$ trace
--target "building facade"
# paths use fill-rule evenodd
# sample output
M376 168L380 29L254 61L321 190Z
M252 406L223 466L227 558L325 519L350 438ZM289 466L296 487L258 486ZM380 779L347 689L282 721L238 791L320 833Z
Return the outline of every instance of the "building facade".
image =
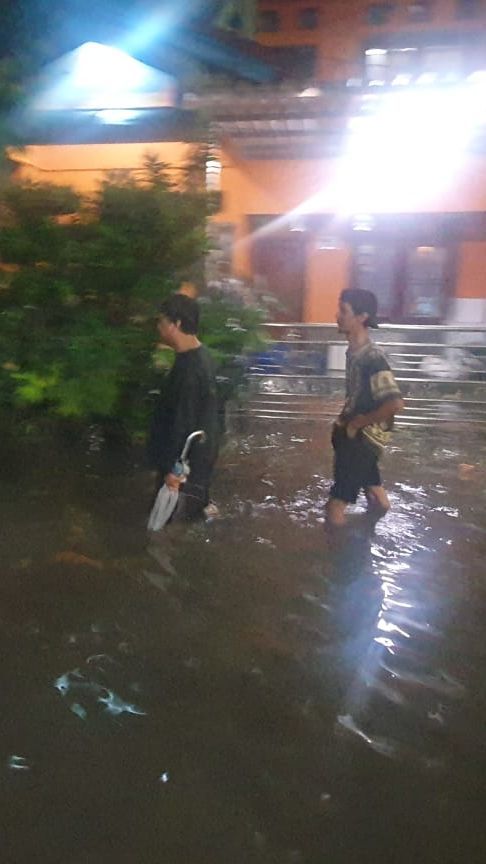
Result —
M84 191L92 191L106 170L136 170L147 149L176 165L186 158L189 138L180 132L193 111L212 117L211 134L214 147L210 174L221 193L221 209L214 218L212 234L224 250L234 275L249 278L278 299L278 318L289 321L324 322L333 320L339 291L348 286L372 288L378 295L382 317L395 323L486 322L486 0L425 0L421 2L366 3L361 0L260 0L256 37L260 67L285 69L279 81L264 73L260 83L184 96L176 106L168 84L161 104L142 105L137 121L116 124L113 113L127 107L119 103L109 109L91 105L102 116L103 135L79 140L60 136L37 140L15 155L19 177L71 184Z
M285 314L302 321L332 321L339 291L349 285L373 288L378 294L383 317L394 322L486 322L486 138L486 3L481 0L432 0L382 3L296 0L261 0L257 39L274 49L295 44L308 52L304 62L313 64L313 73L299 99L293 98L278 118L269 109L267 131L259 120L253 122L253 143L250 132L235 128L232 146L228 146L223 181L226 217L237 226L236 268L266 277L270 289L293 301ZM254 241L246 244L243 239L253 233Z

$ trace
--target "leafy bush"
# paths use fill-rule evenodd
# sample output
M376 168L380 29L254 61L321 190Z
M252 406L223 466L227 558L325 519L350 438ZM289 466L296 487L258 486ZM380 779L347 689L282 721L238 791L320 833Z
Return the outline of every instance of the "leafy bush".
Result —
M150 394L162 371L154 360L157 304L175 287L174 276L202 258L206 248L205 224L210 203L188 174L186 186L173 187L163 165L148 159L140 183L119 178L105 181L95 201L83 201L70 189L43 184L9 185L3 195L0 232L0 403L7 411L34 408L37 416L53 416L82 422L114 417L132 431L144 429L151 406ZM220 362L227 365L228 360L258 339L260 313L219 300L203 304L203 338Z

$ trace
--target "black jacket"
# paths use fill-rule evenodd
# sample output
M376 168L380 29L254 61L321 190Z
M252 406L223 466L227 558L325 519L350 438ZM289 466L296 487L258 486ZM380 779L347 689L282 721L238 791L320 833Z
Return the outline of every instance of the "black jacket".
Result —
M201 347L176 354L175 362L165 381L155 410L149 438L148 455L150 466L157 469L163 476L169 473L180 455L188 435L199 429L206 431L205 443L196 442L192 445L188 459L191 470L188 486L196 485L207 489L217 456L219 443L218 403L213 363L206 347Z

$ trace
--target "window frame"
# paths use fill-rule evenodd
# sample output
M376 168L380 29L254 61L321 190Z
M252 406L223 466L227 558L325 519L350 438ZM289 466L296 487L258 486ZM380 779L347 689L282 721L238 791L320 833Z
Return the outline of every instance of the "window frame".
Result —
M466 46L453 41L447 44L444 40L444 44L418 44L406 46L393 45L386 47L365 47L363 51L363 79L368 85L371 81L380 80L383 86L391 86L395 77L405 75L411 79L408 83L413 84L417 82L421 75L432 74L437 75L437 83L448 83L453 80L461 80L466 72L466 62L468 53ZM435 73L428 67L428 59L435 53L437 57L441 55L445 56L449 53L455 59L451 65L453 79L443 75L440 70ZM402 71L398 64L394 67L392 58L409 53L412 61L408 69L404 66ZM368 58L373 57L373 51L383 58L383 62L373 62ZM377 79L373 72L381 73L381 79Z
M388 249L393 248L395 261L394 267L391 310L389 315L379 315L379 321L383 323L406 324L439 324L443 322L454 287L457 255L457 243L436 237L409 237L401 238L391 237L388 232L372 232L367 235L353 232L350 283L353 288L361 287L359 276L359 246L374 246L376 257L380 257L380 250L384 247ZM435 316L414 315L406 314L407 291L409 284L410 256L420 247L431 247L445 252L444 279L439 298L439 314Z
M365 22L368 27L382 27L388 25L397 7L393 3L385 2L381 3L373 3L367 6L365 13ZM381 20L372 20L375 14L379 19L381 15Z
M455 19L458 21L471 21L478 20L481 16L481 3L477 0L455 0ZM472 5L473 9L468 11L466 8L468 4Z
M297 10L297 26L300 31L313 32L319 29L319 8L316 6L305 6L307 7L302 7ZM314 16L314 23L311 25L303 23L303 17L307 12L307 14L312 13Z
M407 18L409 22L413 24L428 23L433 20L433 0L416 0L416 2L409 2L407 5Z
M257 28L257 33L267 34L278 33L282 31L282 16L280 11L276 9L260 9L258 13ZM266 27L262 26L266 15L270 19L274 18L275 26Z

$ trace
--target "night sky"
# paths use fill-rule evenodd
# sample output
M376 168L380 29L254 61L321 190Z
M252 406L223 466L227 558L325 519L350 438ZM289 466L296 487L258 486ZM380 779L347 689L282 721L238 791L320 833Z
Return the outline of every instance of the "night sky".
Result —
M35 65L52 59L86 41L112 41L143 26L146 20L148 29L154 13L160 20L165 11L172 26L200 22L211 23L218 8L224 5L224 0L180 0L176 3L171 0L117 0L29 0L0 0L0 57L13 57L28 65Z

